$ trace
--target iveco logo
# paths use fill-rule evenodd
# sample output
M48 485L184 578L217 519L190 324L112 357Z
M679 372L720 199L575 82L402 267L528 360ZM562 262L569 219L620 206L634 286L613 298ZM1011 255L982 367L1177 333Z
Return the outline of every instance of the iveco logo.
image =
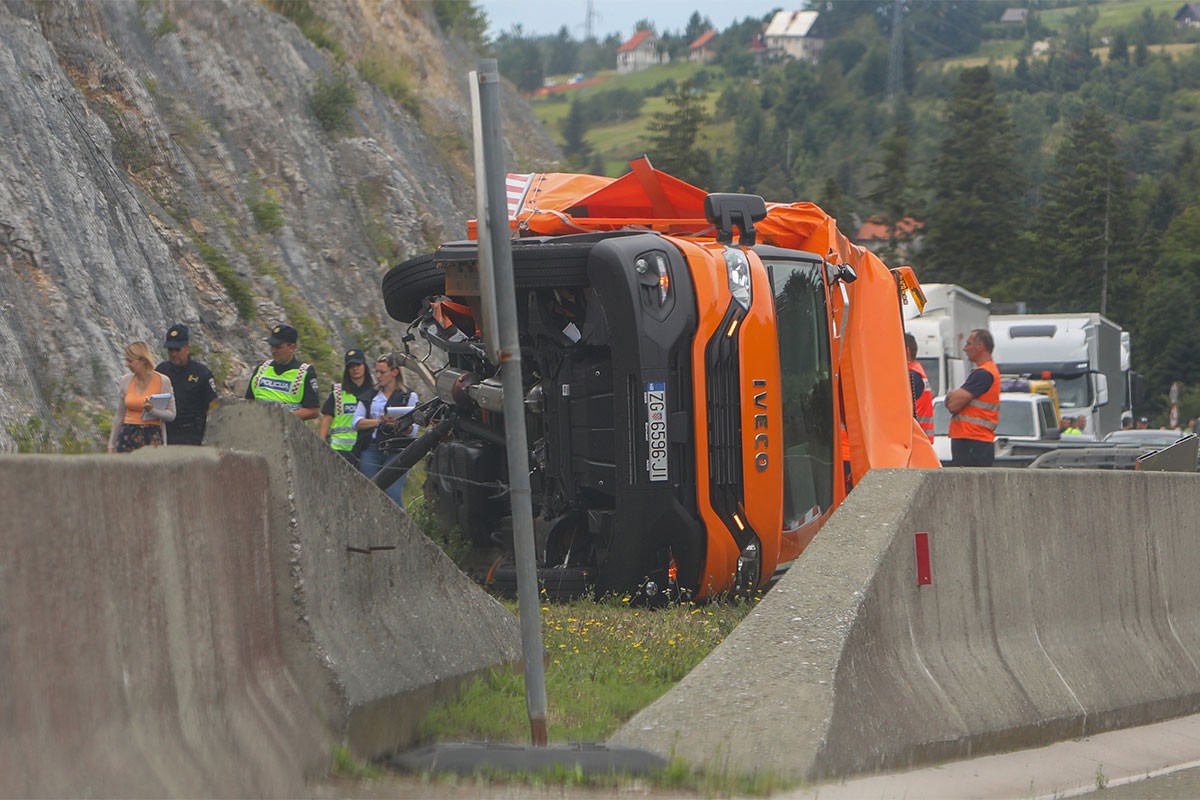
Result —
M754 396L754 405L757 410L754 417L754 428L756 432L754 438L754 460L757 471L762 472L767 469L769 461L767 450L769 441L767 431L768 426L766 381L761 379L754 379L752 385L756 388L762 388L762 392L756 392Z

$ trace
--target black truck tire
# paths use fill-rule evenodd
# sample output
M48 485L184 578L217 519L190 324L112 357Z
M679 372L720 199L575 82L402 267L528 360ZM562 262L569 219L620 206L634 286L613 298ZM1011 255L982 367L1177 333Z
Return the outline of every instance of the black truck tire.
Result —
M389 316L399 321L411 321L421 314L426 297L445 293L445 279L441 264L457 261L475 261L476 249L449 247L408 260L395 266L385 274L382 285L384 300ZM587 285L587 257L595 241L561 243L515 244L513 250L514 283L517 289L560 288L575 288Z
M537 569L539 592L544 592L547 599L554 602L563 602L586 596L592 591L592 582L588 569L578 567L542 567ZM515 598L517 594L517 574L515 565L501 565L494 570L491 587L492 592L505 598Z

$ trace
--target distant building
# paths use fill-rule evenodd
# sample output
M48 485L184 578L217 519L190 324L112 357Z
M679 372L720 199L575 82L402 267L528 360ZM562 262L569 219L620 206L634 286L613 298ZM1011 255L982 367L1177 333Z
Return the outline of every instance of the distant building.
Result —
M1009 24L1021 24L1025 23L1028 11L1026 8L1014 8L1007 8L999 19L1000 23Z
M819 16L816 11L778 11L768 25L764 34L764 43L773 58L783 56L816 63L825 41L815 36L814 26Z
M880 217L870 217L858 229L852 238L853 242L862 246L874 253L891 244L893 230ZM897 248L902 257L912 254L920 250L920 239L924 224L911 217L905 217L897 222L894 227Z
M1200 26L1200 3L1185 3L1177 12L1174 18L1175 23L1190 26Z
M712 30L708 30L696 38L689 46L689 59L690 63L709 64L715 57L716 32Z
M619 74L626 74L643 70L649 67L668 63L670 59L666 52L659 52L659 39L652 30L641 30L618 48L617 57L617 70Z
M764 41L762 32L758 32L754 36L749 47L749 51L757 67L761 67L765 66L768 60L769 52Z

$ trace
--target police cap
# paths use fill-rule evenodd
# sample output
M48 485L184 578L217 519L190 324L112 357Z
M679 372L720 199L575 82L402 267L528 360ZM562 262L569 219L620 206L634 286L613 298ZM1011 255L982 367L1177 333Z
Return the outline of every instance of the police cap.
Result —
M189 344L189 330L187 326L183 324L177 324L170 327L167 332L165 337L164 346L167 349L180 349Z
M362 350L358 349L350 349L345 352L344 362L346 366L353 364L366 364L366 357Z
M298 334L295 328L286 324L278 324L272 328L271 335L265 340L269 345L274 346L287 343L296 343L298 340Z

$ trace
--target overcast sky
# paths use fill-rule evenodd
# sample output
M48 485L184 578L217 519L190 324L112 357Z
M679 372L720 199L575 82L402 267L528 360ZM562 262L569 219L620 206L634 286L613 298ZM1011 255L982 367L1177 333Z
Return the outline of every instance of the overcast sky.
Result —
M631 36L637 21L650 18L658 32L682 33L694 11L711 20L718 30L749 16L759 18L782 5L776 0L747 0L735 3L713 0L593 0L592 4L596 17L593 21L593 32L599 39L614 31L624 38ZM585 36L586 0L476 0L476 4L485 11L491 24L490 31L493 35L511 30L514 24L521 24L525 34L555 34L564 25L573 38L581 39ZM797 0L794 5L798 8L802 4Z

